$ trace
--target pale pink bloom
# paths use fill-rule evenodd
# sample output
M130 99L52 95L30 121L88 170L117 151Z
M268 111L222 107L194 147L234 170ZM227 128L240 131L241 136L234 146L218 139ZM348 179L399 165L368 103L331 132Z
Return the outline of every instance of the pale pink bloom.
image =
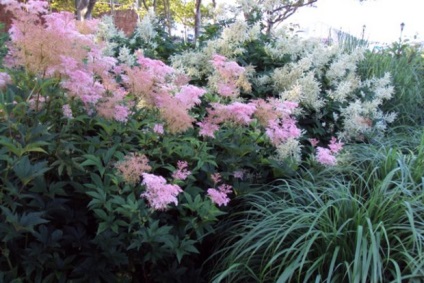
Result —
M188 84L190 80L190 77L185 74L181 73L178 73L177 75L176 73L173 79L173 83L178 87L180 87Z
M227 59L226 57L218 54L214 54L212 57L213 60L212 61L214 65L216 64L220 64L225 62Z
M219 82L217 86L217 90L220 95L226 97L236 96L238 94L238 90L236 86L234 84Z
M201 103L200 97L204 95L207 91L203 89L195 86L190 85L186 85L181 88L180 92L175 95L175 98L179 101L180 101L182 105L184 105L186 109L191 109L193 106L198 105Z
M142 174L143 180L142 185L146 186L146 191L139 196L146 198L151 207L156 210L166 210L169 204L173 203L178 206L178 200L177 198L178 194L182 192L182 189L177 185L167 184L165 179L163 177L154 175L152 174L144 173Z
M128 118L131 113L131 112L127 106L121 105L115 105L114 110L115 110L114 115L115 120L121 122L127 122Z
M62 106L62 109L64 117L69 118L67 119L72 119L73 117L72 109L71 108L69 104L66 104Z
M155 75L155 78L162 82L164 81L166 77L174 72L173 68L168 66L160 60L156 60L145 57L141 54L137 57L137 61L140 65L141 68Z
M295 108L298 107L298 104L293 102L287 101L282 102L279 100L274 98L270 98L266 100L262 99L253 100L252 103L256 106L256 110L254 114L257 119L262 126L267 127L274 121L279 121L291 120L295 119L290 116ZM289 122L292 124L294 122Z
M245 174L244 170L237 170L233 172L233 176L238 179L242 180L244 176L244 172Z
M29 0L26 4L23 4L27 11L32 11L30 12L36 14L47 13L48 11L48 5L49 5L47 1L33 1Z
M317 147L317 151L316 156L317 161L323 165L327 165L332 166L336 165L337 161L331 150L326 148L321 147Z
M192 172L187 170L188 164L186 161L178 161L177 165L177 169L172 175L173 178L177 180L185 180L191 173Z
M213 173L215 174L211 174L211 178L214 183L214 185L215 185L221 181L221 174L219 173Z
M286 141L291 138L298 138L301 134L301 130L297 127L293 118L289 117L282 121L278 120L270 121L266 130L267 135L270 139L272 144L276 146Z
M198 122L197 124L200 128L199 134L202 136L208 136L214 138L214 132L219 129L219 125L225 122L232 122L238 125L248 125L252 120L252 116L256 109L256 105L252 103L246 104L238 102L233 103L228 105L217 103L213 103L211 108L208 109L208 115L203 122Z
M217 90L219 94L225 97L236 97L239 93L238 85L240 84L239 80L244 73L246 68L240 67L237 63L232 61L228 62L226 57L219 55L215 54L212 59L212 63L219 78L219 81L217 86Z
M66 11L56 13L48 14L43 17L46 27L46 31L53 31L59 35L64 37L68 39L72 38L77 39L82 39L85 37L79 33L76 27L76 23L74 14ZM87 37L86 40L90 40Z
M208 196L209 196L213 203L214 203L219 206L225 205L223 206L225 206L229 203L230 199L228 196L229 193L231 193L231 188L233 188L229 185L224 184L215 189L210 187L207 191Z
M314 148L315 147L318 145L319 141L319 140L315 138L312 138L308 139L308 140Z
M11 78L9 74L8 73L0 72L0 89L5 87L6 85L11 83Z
M226 57L219 55L214 55L213 57L212 64L223 78L225 80L230 80L236 78L242 74L245 70L243 67L239 66L236 62L232 61L228 62Z
M216 110L218 115L222 116L225 120L233 121L237 124L245 125L249 124L252 120L252 116L256 109L256 106L253 104L246 104L238 102L233 103L228 105L214 104Z
M46 97L39 95L35 95L29 99L28 102L29 109L33 110L34 111L38 111L44 108L45 104L48 100Z
M94 74L89 72L85 70L78 69L66 72L69 77L67 80L62 81L61 86L69 90L71 96L75 96L81 99L85 103L94 104L101 99L104 92L104 87L98 82L94 81Z
M173 134L183 132L193 127L193 123L195 120L189 113L185 106L179 101L174 97L167 94L162 94L155 97L156 102L156 106L159 108L161 117L166 122L168 131Z
M215 124L206 121L204 122L198 122L197 124L200 128L199 135L204 136L208 136L212 138L215 138L214 133L219 130L219 126Z
M334 137L332 137L330 141L330 142L329 146L328 146L332 153L337 154L343 147L344 143L343 143L339 141Z
M153 132L160 135L164 134L164 129L163 124L155 124L153 128Z

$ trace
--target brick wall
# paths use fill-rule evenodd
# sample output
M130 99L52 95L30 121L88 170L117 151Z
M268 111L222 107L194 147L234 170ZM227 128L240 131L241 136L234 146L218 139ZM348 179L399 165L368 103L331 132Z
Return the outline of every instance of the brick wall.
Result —
M133 33L136 26L138 17L136 12L133 10L116 10L112 12L107 13L109 14L113 14L114 21L115 25L118 29L120 29L128 36L132 34Z
M2 5L0 5L0 21L3 25L3 26L0 30L1 32L5 32L9 30L11 23L12 23L11 14L10 12L6 12L4 6Z

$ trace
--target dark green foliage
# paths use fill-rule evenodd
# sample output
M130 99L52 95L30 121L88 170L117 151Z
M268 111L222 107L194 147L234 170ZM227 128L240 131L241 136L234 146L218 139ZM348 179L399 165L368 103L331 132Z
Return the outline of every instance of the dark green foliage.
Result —
M73 119L64 118L60 110L65 100L56 80L35 80L27 79L18 86L11 86L1 94L2 116L0 120L0 235L2 256L0 260L0 278L7 282L18 279L28 282L174 282L187 282L187 271L195 282L202 282L200 271L204 249L202 243L207 235L214 231L213 225L222 213L203 194L208 181L206 177L216 165L205 144L192 137L168 136L159 141L159 137L146 129L157 119L155 111L137 111L126 125L75 111ZM184 194L179 198L180 205L165 212L154 212L140 196L142 189L138 183L134 186L124 183L114 165L130 152L140 152L148 154L154 172L169 176L175 168L169 165L185 159L192 167L193 177L187 181ZM39 95L33 97L34 103L27 103L35 89ZM45 104L39 99L48 95L49 99ZM74 101L70 107L77 109L78 102ZM18 72L16 76L26 77Z

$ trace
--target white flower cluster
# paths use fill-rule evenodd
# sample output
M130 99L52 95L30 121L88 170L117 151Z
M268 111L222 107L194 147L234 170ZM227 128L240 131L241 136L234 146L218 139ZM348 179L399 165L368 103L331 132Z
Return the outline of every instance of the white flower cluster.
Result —
M190 77L194 79L199 79L208 74L212 72L212 68L209 62L212 58L212 54L196 51L188 51L182 54L174 56L171 59L173 68L180 70Z
M119 45L113 40L126 38L126 37L123 31L117 29L114 23L113 17L109 15L103 16L98 24L98 28L96 36L101 40L105 42L105 46L102 53L106 56L114 56L114 51Z
M156 33L155 27L158 21L153 10L151 8L145 16L144 16L142 20L138 22L135 28L134 35L134 36L131 43L132 44L136 43L134 42L136 38L141 38L146 44L150 45L153 49L157 47L157 45L154 41L154 39L157 35L157 31Z
M365 134L373 131L377 133L382 132L386 129L388 123L392 123L396 117L396 113L383 113L380 109L380 107L384 101L390 99L394 91L392 84L391 86L390 74L386 73L382 78L372 78L361 83L359 87L362 89L361 94L361 99L358 99L348 105L347 107L342 109L341 114L344 119L344 130L340 135L348 139L361 137Z
M264 46L264 49L267 55L274 59L282 59L285 55L290 55L291 59L294 59L301 54L302 50L302 47L301 40L297 38L291 40L284 35L280 38L274 43L269 43Z
M352 73L350 73L346 78L345 80L340 80L342 81L337 82L333 89L328 90L327 93L328 97L335 101L342 103L346 102L348 100L349 96L354 94L356 90L359 86L360 82L359 78Z
M240 20L227 26L223 30L221 37L207 42L206 46L199 51L188 51L182 54L176 55L171 58L172 65L175 69L179 69L185 72L189 76L193 78L200 78L211 73L213 69L209 61L215 53L226 57L230 60L238 55L242 54L246 51L241 46L245 43L256 39L260 34L260 26L259 24L249 27L246 22Z
M353 74L356 70L358 62L364 58L364 50L359 48L350 53L346 53L340 52L333 61L330 66L326 74L327 78L331 81L336 81L344 78L348 73L353 72Z
M204 51L209 54L220 54L228 58L233 58L238 55L243 54L245 51L242 45L247 42L257 39L261 32L259 23L251 27L243 20L237 20L237 21L229 25L223 29L221 37L214 40L209 41Z
M136 62L136 58L135 54L131 53L131 50L125 46L124 46L120 48L118 58L119 61L129 66L134 66Z
M282 143L278 146L276 150L277 156L276 158L278 161L285 162L289 159L297 164L301 163L301 150L302 146L300 144L298 139L291 138L286 141L286 142Z

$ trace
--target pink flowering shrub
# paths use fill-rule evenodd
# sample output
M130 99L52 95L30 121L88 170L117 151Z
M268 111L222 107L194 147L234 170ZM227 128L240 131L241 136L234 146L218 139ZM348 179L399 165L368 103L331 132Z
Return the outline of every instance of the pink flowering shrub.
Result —
M88 21L84 23L77 23L73 14L68 12L48 13L47 2L39 1L29 1L25 4L14 1L6 1L6 10L12 11L15 17L10 31L11 41L9 45L9 52L5 61L10 68L22 66L31 75L43 78L59 78L61 86L67 90L68 99L76 98L82 101L85 109L90 113L94 110L100 116L122 122L126 122L131 112L130 110L131 104L127 104L125 99L127 92L120 87L115 78L114 69L118 60L102 55L102 45L96 42L94 33L96 29L96 21ZM85 25L91 25L90 29L85 28ZM44 96L38 96L38 100Z

